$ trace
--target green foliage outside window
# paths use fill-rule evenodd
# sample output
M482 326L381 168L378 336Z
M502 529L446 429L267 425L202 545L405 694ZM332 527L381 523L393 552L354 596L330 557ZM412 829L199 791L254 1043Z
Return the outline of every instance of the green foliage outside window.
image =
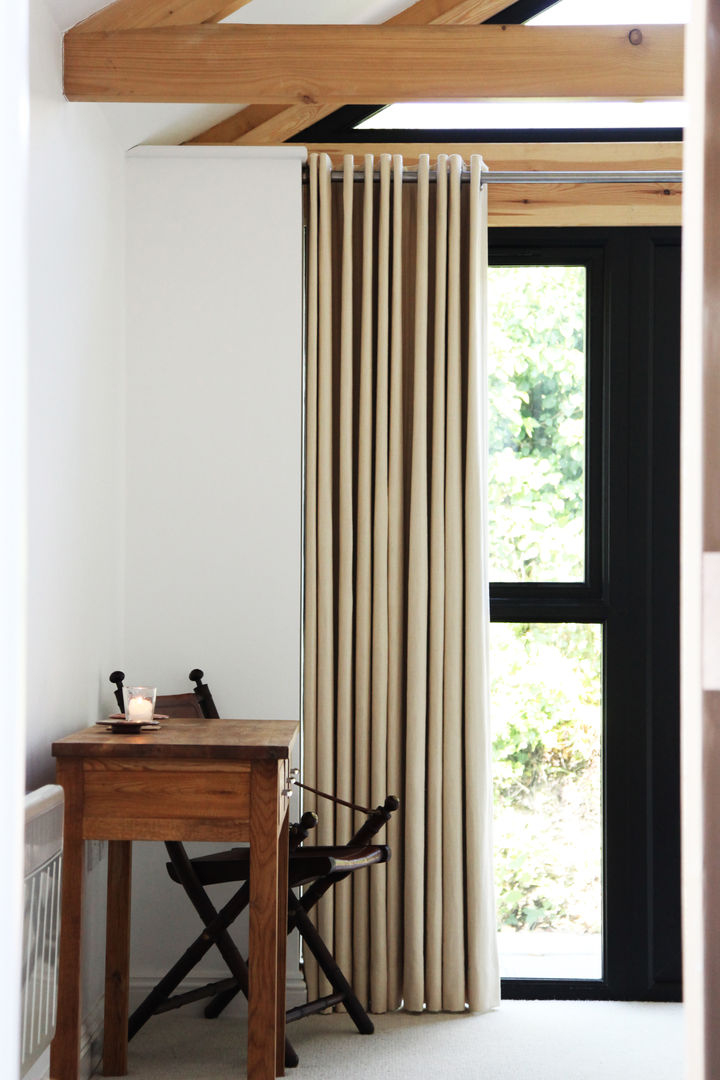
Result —
M600 928L601 810L602 639L600 626L577 624L536 624L493 624L491 639L492 704L495 800L495 851L499 922L504 927L598 932ZM489 482L491 581L580 581L584 580L585 430L586 384L585 325L586 273L584 267L491 267L489 281L490 348L489 365Z
M491 581L572 581L584 578L585 381L585 267L491 267L489 279L490 344L489 355L489 476Z

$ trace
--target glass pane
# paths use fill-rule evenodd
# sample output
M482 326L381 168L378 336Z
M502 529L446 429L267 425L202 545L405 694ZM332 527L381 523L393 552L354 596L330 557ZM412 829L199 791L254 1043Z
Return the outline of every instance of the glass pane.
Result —
M427 102L393 103L354 126L358 130L463 130L487 130L657 128L681 128L685 125L686 107L682 101L596 101L592 102L570 101L499 101L488 100L480 102L459 102L447 103Z
M503 977L601 979L602 971L602 627L589 624L493 623L491 627L491 712L493 736L495 868L501 973Z
M531 266L491 266L488 285L489 343L489 459L490 581L585 581L586 311L586 268L581 266Z
M562 25L607 25L632 26L646 24L688 23L691 4L690 0L559 0L544 11L527 20L527 24Z

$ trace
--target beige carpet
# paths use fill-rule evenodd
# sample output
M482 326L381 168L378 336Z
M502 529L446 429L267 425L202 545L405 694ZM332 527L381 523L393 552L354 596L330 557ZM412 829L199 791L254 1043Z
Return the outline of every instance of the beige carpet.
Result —
M314 1016L293 1024L289 1032L300 1058L300 1066L287 1074L295 1080L419 1080L438 1077L451 1080L682 1080L682 1006L665 1004L507 1001L497 1011L484 1016L412 1015L401 1013L375 1017L376 1031L372 1036L359 1036L346 1015ZM245 1075L245 1029L240 1021L222 1019L210 1021L177 1012L152 1019L130 1045L129 1076L138 1080L238 1080Z

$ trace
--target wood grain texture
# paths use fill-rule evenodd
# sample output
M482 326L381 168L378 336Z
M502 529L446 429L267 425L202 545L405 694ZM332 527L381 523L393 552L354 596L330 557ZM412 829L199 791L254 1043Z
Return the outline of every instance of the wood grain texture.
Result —
M235 775L231 772L180 770L169 765L163 770L146 770L141 765L124 770L90 770L85 772L85 814L87 818L119 818L123 813L128 822L139 820L166 825L173 821L183 823L189 818L209 821L249 821L249 771Z
M56 1033L51 1046L50 1076L61 1080L78 1077L81 1004L81 957L84 872L84 843L82 837L83 778L81 762L65 761L57 763L56 780L64 788L64 838L61 911L62 915L62 931L60 936Z
M51 1072L54 1080L78 1080L80 1011L80 964L82 933L83 836L111 840L108 890L106 1074L125 1072L126 1056L130 873L130 843L133 839L251 841L250 863L254 894L251 898L250 931L251 975L249 1005L250 1024L248 1080L270 1080L274 1077L280 1041L284 1041L284 1009L279 1022L278 978L281 962L277 947L285 942L286 889L280 894L278 877L285 881L279 858L278 837L284 836L284 855L287 860L287 802L279 793L298 728L294 722L172 720L164 730L165 739L106 735L106 729L90 728L55 743L58 782L65 788L65 842L57 1034L53 1042Z
M277 984L278 942L282 905L278 893L278 872L279 842L277 826L278 765L259 761L253 768L251 786L250 849L250 931L248 1027L248 1072L260 1080L275 1080L280 1035L284 1044L284 1032L282 1023L278 1026L279 1009L277 999L280 989Z
M130 757L103 757L87 757L82 765L86 774L99 774L108 776L112 782L112 774L141 772L149 774L164 774L171 772L180 777L180 782L207 774L228 774L231 778L250 774L251 768L250 761L241 761L224 760L214 761L204 758L168 761L157 758L142 760Z
M69 100L163 102L330 104L425 100L447 101L492 98L541 97L586 99L679 98L683 91L683 26L642 27L643 43L633 46L628 39L629 27L463 26L272 26L225 24L194 27L169 27L101 32L68 32L65 36L64 93Z
M480 154L490 169L497 171L549 171L561 169L578 170L678 170L682 168L683 151L681 142L668 142L515 143L471 142L380 143L370 140L363 143L306 143L307 151L328 153L335 168L341 168L345 154L354 154L356 164L361 164L365 154L393 153L402 155L405 166L412 168L417 166L419 155L429 154L432 161L439 153L460 154L467 163L471 155Z
M419 0L385 21L383 25L478 25L510 6L507 0L446 0Z
M247 760L288 758L297 733L297 724L291 721L262 721L247 719L202 720L194 718L173 718L164 722L159 730L137 735L112 734L98 725L70 735L53 743L52 752L56 758L71 756L138 759L145 760L155 758L162 760L170 756L175 762L186 758L199 761L205 758L212 760Z
M73 27L74 32L102 31L160 26L176 26L218 22L246 4L251 0L116 0Z
M681 224L681 185L646 184L642 183L614 184L582 184L504 185L499 183L489 186L488 209L490 227L507 226L545 226L549 227L576 226L674 226Z
M129 987L130 921L132 844L126 841L110 841L108 852L106 943L103 1064L105 1075L113 1076L124 1075L127 1071L127 1042Z
M270 106L251 105L187 141L185 145L249 144L254 145L276 145L282 143L304 129L331 114L338 106L330 105Z
M249 828L247 819L226 818L222 820L188 816L184 819L144 818L134 818L129 814L122 822L116 817L85 816L84 834L86 839L130 839L139 841L192 840L211 842L220 841L246 842L249 838Z
M272 145L283 142L330 114L337 106L261 106L251 104L229 118L215 125L188 141L188 145L239 143L245 142L258 145ZM508 0L465 0L459 3L455 0L420 0L386 21L383 25L477 25L508 6Z
M489 226L557 227L570 226L675 226L682 222L682 184L615 184L489 185ZM416 167L419 155L426 152L434 159L440 153L459 153L467 163L472 154L480 154L491 171L616 170L682 170L682 142L630 143L429 143L385 144L368 142L339 144L307 144L308 152L328 152L335 167L341 167L344 155L351 153L359 164L366 153L400 153L407 167Z
M705 481L703 545L705 551L720 551L720 499L717 494L720 481L720 417L717 412L720 399L720 245L720 193L718 189L720 174L720 12L717 5L708 5L708 24L705 69L704 184L703 188L704 250L703 300L705 309L703 328L704 430L704 471ZM712 972L716 982L713 994L716 1004L720 1005L720 970ZM716 1045L712 1056L720 1070L720 1034L716 1034ZM713 898L718 907L717 915L720 922L720 892Z

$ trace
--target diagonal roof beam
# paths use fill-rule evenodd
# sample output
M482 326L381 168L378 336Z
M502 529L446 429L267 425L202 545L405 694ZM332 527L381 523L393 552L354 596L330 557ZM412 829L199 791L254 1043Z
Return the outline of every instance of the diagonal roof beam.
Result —
M271 145L283 142L334 112L338 105L266 106L250 105L191 139L187 144L213 144L244 143ZM382 24L384 25L478 25L507 8L509 0L422 0L417 1Z
M93 14L73 28L73 32L88 32L147 28L151 27L193 25L218 22L250 2L250 0L115 0L115 2Z
M231 103L249 99L269 104L365 103L369 101L409 101L425 98L438 101L475 100L490 98L661 99L683 97L683 26L622 27L532 26L316 26L222 24L98 32L68 32L65 36L64 90L68 100Z

